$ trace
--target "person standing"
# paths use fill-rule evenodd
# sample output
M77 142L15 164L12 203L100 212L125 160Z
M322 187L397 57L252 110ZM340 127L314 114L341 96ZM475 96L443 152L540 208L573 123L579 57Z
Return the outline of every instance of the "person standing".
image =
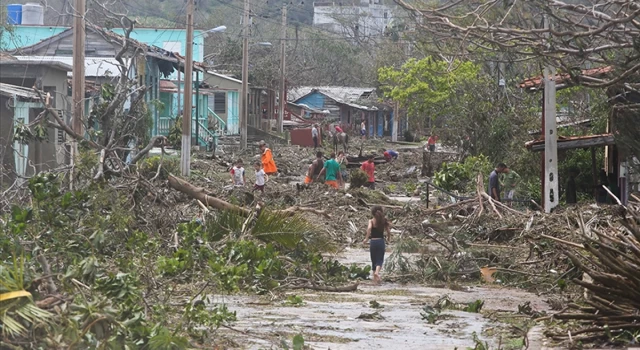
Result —
M343 181L346 182L348 178L348 172L347 170L348 160L344 152L339 150L337 158L337 161L340 166L340 170Z
M338 125L335 125L335 129L336 133L340 134L344 132L342 128Z
M363 140L366 139L366 124L364 118L361 123L361 131L360 129L361 136Z
M254 164L255 176L256 178L254 186L252 191L255 192L254 191L258 190L264 193L265 186L267 181L268 181L268 176L265 172L263 168L263 164L259 161L256 161Z
M511 201L513 200L515 195L516 189L519 184L521 178L519 174L514 171L510 170L510 168L506 168L502 176L501 186L507 191L507 199Z
M368 180L365 186L366 187L371 189L375 189L375 175L374 177L375 171L374 156L370 155L367 161L363 162L361 166L361 170L363 170L368 176Z
M501 201L500 192L499 174L504 173L507 167L504 163L499 163L495 169L491 173L489 177L489 189L490 195L492 199L497 201Z
M436 144L438 140L438 136L436 135L430 135L427 142L428 149L431 153L435 152L436 146Z
M268 148L266 143L264 141L260 141L259 146L262 153L261 156L261 160L263 167L264 172L269 175L277 174L277 168L273 158L272 151Z
M304 181L305 184L309 184L313 182L313 179L317 177L320 173L322 169L324 166L323 153L321 152L317 152L316 154L316 158L311 164L308 169L308 171Z
M318 146L319 134L319 132L317 128L317 124L314 124L312 127L311 132L314 146L314 150L316 150Z
M369 239L369 245L372 268L374 279L374 283L378 284L381 282L380 273L384 262L385 248L385 239L384 235L386 231L387 243L390 243L391 234L390 230L391 226L384 214L383 208L380 206L373 206L371 210L373 218L369 220L367 230L366 236L363 242L364 245Z
M234 186L237 187L244 187L246 183L245 172L245 170L243 166L243 161L240 159L238 159L235 164L232 168L230 172L232 181Z
M335 159L337 154L331 152L331 156L329 160L325 162L323 168L319 174L317 175L316 180L320 180L319 179L321 175L325 174L325 184L338 190L342 185L343 180L340 171L340 167L338 163Z

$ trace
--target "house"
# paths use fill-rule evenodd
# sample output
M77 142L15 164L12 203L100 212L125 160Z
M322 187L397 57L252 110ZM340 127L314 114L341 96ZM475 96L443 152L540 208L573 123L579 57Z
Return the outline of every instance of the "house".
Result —
M59 115L68 121L70 108L68 93L67 73L73 68L63 63L44 61L20 61L7 55L0 55L0 154L2 169L0 179L0 187L18 177L27 177L39 172L58 167L66 162L68 153L66 147L64 133L50 127L45 129L47 133L47 139L41 142L33 141L25 144L14 142L13 137L15 128L34 121L42 110L44 106L39 97L32 88L36 87L50 94L52 106L57 109Z
M359 130L360 121L365 120L369 136L375 136L380 137L392 135L393 117L393 108L389 105L378 101L375 88L339 87L328 86L330 87L301 87L289 90L288 95L289 101L299 105L303 105L316 110L328 111L326 121L341 125L345 131L353 129ZM406 127L406 122L398 122L399 132L403 132Z
M208 96L207 111L209 126L214 127L217 123L219 131L224 131L228 134L239 134L239 119L240 97L242 86L242 81L229 76L212 71L206 69L202 83L205 88L200 90Z
M605 163L602 167L608 175L613 175L618 181L622 203L626 204L629 197L631 170L629 163L635 161L634 155L626 154L616 144L615 135L611 132L611 128L621 110L614 108L614 112L610 115L606 133L599 135L590 135L566 137L557 136L557 150L562 151L574 149L591 149L592 164L591 168L594 190L599 184L598 166L596 162L596 148L605 147ZM544 91L544 84L542 76L527 78L517 86L530 92ZM568 74L564 73L555 75L556 90L576 86L576 81ZM582 70L580 77L596 77L605 75L612 71L612 67L601 67ZM545 152L545 146L544 133L540 139L533 140L526 143L525 147L533 152ZM611 103L625 103L618 100L624 94L610 87L607 92ZM542 169L541 180L544 200L545 191L544 166L545 166L544 153L542 153ZM640 102L640 96L634 93L636 102ZM557 128L565 126L560 119ZM544 113L541 118L544 131ZM585 123L585 119L577 122Z
M322 29L345 35L350 38L382 36L393 18L393 8L384 4L382 0L347 0L339 2L325 1L319 1L313 3L314 10L313 25Z
M169 80L173 76L179 77L177 71L184 71L184 59L178 52L172 52L156 46L147 45L129 37L127 41L128 48L124 56L125 64L131 67L131 71L127 72L128 76L149 87L145 94L145 100L149 105L153 119L153 129L149 131L153 135L168 133L168 126L161 123L160 117L162 113L177 115L177 104L173 102L179 99L180 94L177 86ZM111 31L87 23L86 30L86 61L95 63L98 68L96 74L106 74L107 70L109 75L101 78L108 78L120 74L120 68L114 58L121 49L124 41L124 37ZM37 58L43 60L47 59L62 62L68 61L72 56L72 30L68 29L30 46L18 48L13 52L21 59ZM207 104L206 98L201 95L194 95L194 107L198 107L192 113L193 117L203 115L198 110ZM209 131L205 128L196 133L201 144L205 144ZM203 65L196 62L194 66L194 74L196 81L205 69ZM163 101L167 102L165 108L158 108L150 101ZM195 131L198 124L206 124L207 119L206 115L197 120L201 123L193 123ZM163 81L162 77L169 81Z

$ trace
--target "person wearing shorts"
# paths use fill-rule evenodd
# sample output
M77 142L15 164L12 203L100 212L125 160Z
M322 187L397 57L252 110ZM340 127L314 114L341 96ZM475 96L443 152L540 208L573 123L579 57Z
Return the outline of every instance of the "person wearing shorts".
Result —
M304 181L305 184L311 184L313 181L314 177L317 177L321 171L324 166L323 153L321 152L317 152L316 154L316 158L309 167L308 170L307 174Z
M324 173L325 177L325 184L336 189L339 189L343 181L342 176L340 170L340 166L336 160L336 154L331 152L331 158L325 162L323 168L316 178L318 180Z
M253 189L253 191L260 190L258 191L264 192L265 187L266 183L268 180L268 176L265 172L263 168L262 162L258 161L254 163L254 165L256 179Z

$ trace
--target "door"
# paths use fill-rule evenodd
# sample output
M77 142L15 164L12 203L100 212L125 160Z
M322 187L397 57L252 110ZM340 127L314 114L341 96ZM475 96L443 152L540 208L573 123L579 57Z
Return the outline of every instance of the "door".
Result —
M235 91L227 92L227 112L228 110L227 119L227 132L230 134L239 134L239 93Z

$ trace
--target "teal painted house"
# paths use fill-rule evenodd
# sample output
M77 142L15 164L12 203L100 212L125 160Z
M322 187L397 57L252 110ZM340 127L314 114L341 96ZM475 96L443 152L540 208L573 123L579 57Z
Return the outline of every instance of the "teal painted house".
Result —
M134 43L148 53L152 51L152 57L147 60L145 72L145 83L152 87L146 99L148 102L155 100L162 102L163 107L159 109L152 108L154 116L154 127L151 131L152 135L167 135L170 128L183 106L184 74L180 73L184 65L184 56L186 52L186 29L146 28L135 28L130 37ZM71 31L69 27L56 27L36 25L16 25L11 32L0 32L0 51L12 51L20 60L37 56L41 59L56 60L67 62L72 56L71 46L69 42ZM215 105L208 100L214 98L217 94L202 83L205 79L205 66L196 62L202 62L204 54L204 36L202 31L194 30L193 51L195 64L193 77L194 85L193 108L194 130L197 134L200 144L204 145L211 134L208 127L211 123L222 129L226 128L226 120L217 115L211 107ZM103 81L104 76L117 74L117 67L113 61L115 54L112 41L105 47L103 38L88 32L87 36L86 63L86 77L96 78L96 83ZM225 106L229 107L225 114L231 114L239 105L238 98L228 100L225 94ZM114 42L122 39L123 30L116 28L109 31L93 26L87 26L93 29L116 34ZM132 79L140 73L130 74Z

